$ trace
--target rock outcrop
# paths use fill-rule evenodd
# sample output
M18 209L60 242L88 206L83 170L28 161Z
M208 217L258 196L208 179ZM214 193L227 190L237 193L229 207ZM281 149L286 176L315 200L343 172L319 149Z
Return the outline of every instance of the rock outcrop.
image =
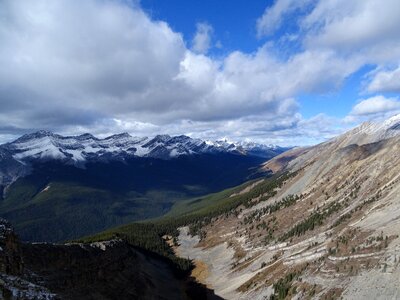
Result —
M3 273L13 275L20 275L23 270L23 266L21 256L21 250L18 241L17 237L14 232L9 222L5 220L0 218L0 269L0 273Z
M31 299L94 299L98 300L109 299L213 299L213 292L189 279L177 277L168 263L156 256L133 247L123 240L115 240L86 244L20 243L8 221L0 219L0 299L8 300Z

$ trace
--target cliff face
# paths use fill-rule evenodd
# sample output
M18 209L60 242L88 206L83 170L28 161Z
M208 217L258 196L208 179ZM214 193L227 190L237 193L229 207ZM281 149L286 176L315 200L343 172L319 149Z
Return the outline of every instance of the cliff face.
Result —
M36 244L26 243L20 243L8 222L0 220L0 243L1 247L0 260L0 299L115 299L203 299L212 298L212 292L190 280L177 278L170 267L165 261L134 248L122 240L116 240L87 244L64 244L60 245L43 243Z

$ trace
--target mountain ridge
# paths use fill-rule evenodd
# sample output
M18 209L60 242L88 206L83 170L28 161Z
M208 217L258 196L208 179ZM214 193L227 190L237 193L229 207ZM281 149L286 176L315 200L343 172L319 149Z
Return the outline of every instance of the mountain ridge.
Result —
M351 130L333 139L334 140L340 139L343 140L342 145L358 144L359 145L376 142L394 137L400 134L400 113L382 121L377 121L373 122L369 121L363 123Z
M183 155L210 153L229 152L237 154L248 154L257 155L255 150L268 152L275 151L281 151L288 148L274 145L267 145L251 142L229 142L225 140L221 140L213 141L197 139L184 135L173 136L167 135L157 135L153 137L142 137L132 136L127 132L111 135L104 138L98 138L89 133L73 136L64 136L48 131L41 130L36 132L24 135L12 142L0 145L0 149L6 149L13 153L14 158L21 160L32 158L40 158L69 159L76 162L88 159L93 159L93 156L101 156L107 153L111 153L116 156L123 154L141 157L154 157L163 159L167 159Z
M261 163L286 149L255 144L238 146L226 141L212 143L182 135L178 136L160 135L153 137L133 137L127 133L116 134L101 139L89 134L65 137L48 131L39 131L21 137L15 141L0 146L0 215L11 221L22 238L31 241L60 241L94 233L120 224L157 217L166 213L177 202L225 189L269 173L259 169Z
M117 161L125 161L133 158L148 158L170 160L185 156L210 154L214 155L225 154L243 155L268 159L288 149L284 147L254 143L233 143L225 141L206 141L199 139L194 139L184 135L175 136L163 135L157 135L153 137L135 137L127 133L114 134L104 138L98 138L89 133L73 136L63 136L44 129L33 133L26 134L11 142L0 145L0 186L8 186L21 176L28 174L31 170L32 163L51 161L59 161L79 167L84 168L87 163Z

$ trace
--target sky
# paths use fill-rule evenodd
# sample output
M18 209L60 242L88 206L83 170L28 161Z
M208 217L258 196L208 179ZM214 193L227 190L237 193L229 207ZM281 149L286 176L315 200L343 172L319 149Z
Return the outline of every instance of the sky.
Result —
M400 2L396 0L285 0L266 1L222 0L144 0L140 1L118 0L0 0L0 143L7 142L25 133L41 130L48 130L62 134L80 134L88 132L101 137L126 131L134 136L165 134L175 135L182 134L209 140L251 141L286 146L315 144L333 137L365 121L380 121L400 112Z

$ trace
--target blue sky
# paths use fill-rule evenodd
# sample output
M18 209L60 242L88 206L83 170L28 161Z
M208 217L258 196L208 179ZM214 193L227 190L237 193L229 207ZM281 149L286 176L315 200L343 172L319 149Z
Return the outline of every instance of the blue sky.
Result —
M21 134L41 129L51 130L63 134L77 134L88 132L101 136L126 131L133 135L184 134L205 139L247 140L284 145L307 145L321 142L365 121L380 121L400 112L400 5L397 0L386 0L384 6L380 0L329 0L217 1L149 0L135 1L117 0L47 1L4 0L0 4L0 98L0 143L10 140Z
M257 39L256 34L255 22L260 15L271 1L247 1L243 0L229 1L196 0L192 1L174 0L169 1L155 0L142 0L141 4L144 10L154 18L166 21L175 31L180 32L184 35L185 40L190 41L196 33L196 23L202 22L206 22L212 25L214 29L215 38L215 42L219 40L223 44L223 49L211 48L210 55L219 55L233 51L238 50L249 52L255 51L258 47L263 45L264 41Z
M243 0L231 1L196 0L192 1L174 0L169 1L157 0L141 0L141 6L153 18L165 21L176 31L182 33L186 41L190 41L196 33L196 23L203 22L210 24L213 28L212 40L213 44L207 55L218 57L237 50L250 53L255 51L269 41L274 43L286 35L296 34L298 30L297 20L303 16L305 12L309 12L312 6L306 4L304 10L291 14L289 20L285 20L284 25L272 35L267 37L258 37L256 27L257 20L265 9L274 5L274 1L247 1ZM377 66L371 65L365 65L345 79L339 88L331 90L322 94L314 93L298 95L301 114L307 118L323 113L338 118L345 118L360 97L362 90L361 84L365 75ZM286 45L285 55L290 55L300 50L298 43ZM214 45L218 42L222 43L220 48ZM391 93L381 93L387 96ZM278 46L277 52L282 50Z

